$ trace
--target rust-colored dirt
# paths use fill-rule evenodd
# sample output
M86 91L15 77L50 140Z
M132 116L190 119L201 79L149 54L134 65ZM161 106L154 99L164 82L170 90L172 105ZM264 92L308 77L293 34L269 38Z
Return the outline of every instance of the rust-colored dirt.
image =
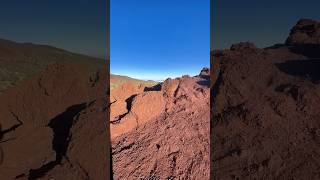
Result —
M199 76L193 77L185 76L175 79L168 79L159 85L152 87L143 87L138 85L128 84L113 90L111 95L120 94L125 94L124 98L118 96L114 96L115 100L111 106L111 129L112 145L113 175L114 179L210 179L209 140L209 114L210 110L209 105L209 69L204 69ZM128 88L135 86L135 88Z
M213 62L211 98L212 105L211 124L211 159L212 167L211 171L213 179L320 179L320 146L320 87L319 83L320 77L320 48L319 23L311 20L300 20L292 30L290 35L285 44L263 49L256 48L252 43L241 43L233 45L230 50L216 51L212 52L212 58Z

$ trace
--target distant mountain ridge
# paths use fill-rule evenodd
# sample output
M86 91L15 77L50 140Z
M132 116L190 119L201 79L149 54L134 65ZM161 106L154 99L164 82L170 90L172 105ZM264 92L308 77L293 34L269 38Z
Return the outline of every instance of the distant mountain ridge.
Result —
M130 81L134 83L138 83L146 85L154 85L158 83L159 83L159 82L151 80L142 80L133 78L126 76L120 75L110 74L110 89L116 88L117 87L125 83L126 82Z

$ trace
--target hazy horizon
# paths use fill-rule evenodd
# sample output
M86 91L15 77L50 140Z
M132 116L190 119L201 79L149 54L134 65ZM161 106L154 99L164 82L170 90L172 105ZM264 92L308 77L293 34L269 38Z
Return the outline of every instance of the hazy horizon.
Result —
M145 73L144 72L140 73L128 73L124 72L119 74L120 73L113 73L111 70L110 74L115 75L125 76L136 79L143 80L161 81L163 81L169 78L173 79L179 77L181 77L185 75L189 75L190 77L195 76L200 74L201 68L199 71L195 71L190 73L191 74L182 73L184 72L173 74L155 74L157 75Z

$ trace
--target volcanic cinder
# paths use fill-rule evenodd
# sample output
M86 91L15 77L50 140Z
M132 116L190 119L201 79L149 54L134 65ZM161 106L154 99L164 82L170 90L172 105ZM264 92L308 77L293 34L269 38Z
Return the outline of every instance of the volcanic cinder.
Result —
M111 104L110 125L112 145L113 175L114 179L210 179L210 164L209 151L210 145L209 132L210 128L209 85L210 82L209 69L204 68L198 76L193 77L185 76L175 79L168 79L162 83L151 87L146 87L142 85L128 82L117 88L111 91Z
M212 78L211 99L211 172L213 179L319 179L320 145L320 87L319 83L320 77L320 29L319 22L302 18L292 29L290 35L285 43L262 49L257 48L253 43L241 43L235 44L228 50L210 52L213 66L211 73Z

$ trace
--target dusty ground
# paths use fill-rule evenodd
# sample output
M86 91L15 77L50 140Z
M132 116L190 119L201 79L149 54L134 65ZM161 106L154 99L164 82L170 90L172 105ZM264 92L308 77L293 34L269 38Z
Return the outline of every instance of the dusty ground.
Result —
M319 71L320 67L319 23L311 20L300 20L292 30L290 35L285 44L263 49L259 49L250 43L243 43L235 44L228 50L212 52L213 68L212 75L213 79L211 93L212 110L211 119L211 171L213 179L320 179L320 172L320 122L320 87L319 83L320 77Z

